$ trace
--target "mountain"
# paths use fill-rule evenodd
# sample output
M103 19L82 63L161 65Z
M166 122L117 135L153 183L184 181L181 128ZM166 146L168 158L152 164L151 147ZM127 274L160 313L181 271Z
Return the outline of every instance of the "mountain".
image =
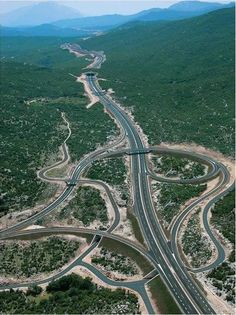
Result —
M50 23L57 27L71 29L76 29L82 31L91 33L105 31L115 28L123 24L134 21L167 21L184 19L199 15L218 9L234 5L234 3L226 4L202 2L200 1L183 1L173 5L166 9L154 8L142 11L136 14L128 15L122 15L116 14L100 16L86 17L81 17L80 13L71 8L59 4L55 2L43 2L22 8L0 16L0 23L4 26L34 26L42 24L48 24ZM50 32L52 35L54 31Z
M204 2L198 1L183 1L171 6L166 9L154 8L147 10L142 11L136 14L130 15L109 15L88 17L71 19L65 19L54 22L53 24L60 27L65 27L88 30L99 31L105 31L119 26L125 23L133 21L154 21L177 20L189 18L203 14L218 9L224 8L230 5L233 6L233 3L229 4L211 3Z
M40 24L42 25L31 27L8 27L0 26L0 36L8 37L17 36L29 37L40 36L46 36L65 37L80 37L89 35L91 33L89 33L85 31L67 28L61 28L54 25L48 24Z
M4 27L0 25L0 36L8 37L8 36L10 37L15 36L13 37L17 36L21 36L22 34L18 29L9 27Z
M135 118L147 135L151 144L156 144L164 142L190 143L194 142L232 156L234 152L234 8L229 9L222 9L200 16L185 20L170 22L149 22L131 23L127 27L123 26L104 35L81 42L81 46L87 49L102 50L106 53L107 60L101 68L99 76L107 79L105 86L113 88L115 95L123 105L132 108Z
M60 19L64 19L73 18L81 16L79 12L69 7L59 4L56 2L41 2L39 3L24 7L21 8L0 16L0 23L5 26L21 26L38 25L52 22Z
M151 10L144 15L141 15L141 16L137 18L137 20L142 21L168 21L184 19L189 18L203 14L203 12L197 11L180 11L168 9L164 9L160 11L158 10Z
M179 2L170 6L169 9L177 11L193 12L194 11L202 11L206 12L215 10L223 8L224 7L229 5L227 3L227 5L215 2L216 3L197 1L183 1ZM233 6L233 1L232 4Z
M134 16L130 15L126 15L112 14L113 15L96 16L90 17L78 18L66 20L62 20L54 22L53 24L60 27L67 27L79 29L94 30L100 31L107 30L128 22L132 20Z

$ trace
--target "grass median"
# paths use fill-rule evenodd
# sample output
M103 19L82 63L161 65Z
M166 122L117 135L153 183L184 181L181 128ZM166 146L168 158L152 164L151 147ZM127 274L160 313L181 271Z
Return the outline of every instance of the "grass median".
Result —
M149 282L148 285L149 288L153 299L161 315L162 314L182 314L182 313L177 305L175 301L169 292L167 288L159 276Z
M115 240L104 237L100 244L100 246L105 248L111 251L115 251L114 250L118 253L128 257L132 259L139 266L142 271L144 275L149 273L154 268L152 264L139 252L133 248L127 245Z

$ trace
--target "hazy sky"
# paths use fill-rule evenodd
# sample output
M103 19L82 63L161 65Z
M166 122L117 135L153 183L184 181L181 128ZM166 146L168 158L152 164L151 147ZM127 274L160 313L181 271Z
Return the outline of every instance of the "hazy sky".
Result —
M67 0L60 0L62 1L52 0L77 9L79 11L84 15L98 15L114 13L127 14L134 13L146 9L156 7L161 7L159 8L167 7L172 4L182 0L158 0L154 1L134 0L124 0L120 1L112 0L79 0L75 1ZM0 12L5 13L18 8L40 2L47 1L49 0L32 0L28 1L16 0L0 0ZM206 2L216 2L227 3L231 1L227 0L200 0Z

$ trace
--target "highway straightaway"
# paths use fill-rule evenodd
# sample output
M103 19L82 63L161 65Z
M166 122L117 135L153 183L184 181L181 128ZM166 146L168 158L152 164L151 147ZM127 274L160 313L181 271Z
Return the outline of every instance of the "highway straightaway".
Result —
M138 218L145 239L150 249L150 253L156 262L156 267L162 278L177 302L185 314L214 314L214 311L187 271L182 263L177 261L175 256L167 244L167 240L157 219L150 194L150 190L148 176L148 171L145 156L141 155L131 155L132 177L132 183L134 194L134 204L135 212ZM128 139L129 143L131 149L142 150L144 147L140 137L134 125L131 120L127 115L114 101L104 94L98 83L96 76L92 74L87 74L87 80L91 89L100 99L100 101L105 107L120 123L124 129Z

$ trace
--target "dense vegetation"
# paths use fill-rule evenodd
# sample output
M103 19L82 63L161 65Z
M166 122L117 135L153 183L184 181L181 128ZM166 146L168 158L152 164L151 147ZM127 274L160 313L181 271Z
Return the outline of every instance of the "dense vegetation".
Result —
M212 284L218 289L217 294L221 296L223 295L227 301L235 304L235 270L234 266L232 266L227 262L223 262L220 266L212 270L207 276L207 277L211 279Z
M87 174L88 177L92 179L97 179L102 180L112 185L123 185L126 178L126 170L125 165L122 159L123 158L111 158L109 159L104 159L100 161L100 160L93 162L93 163Z
M140 314L137 297L134 294L128 293L124 290L120 289L113 291L98 286L91 282L89 278L84 279L77 275L73 274L71 275L65 276L49 284L46 289L47 293L41 294L35 297L35 293L31 295L27 294L21 291L12 291L14 290L0 292L0 314L82 314Z
M37 201L45 200L44 192L47 188L46 184L37 179L36 171L46 164L50 164L58 158L58 147L68 134L61 116L63 111L70 123L72 134L68 144L73 161L78 160L82 155L95 149L99 143L103 143L107 140L107 136L113 135L116 131L115 126L112 121L103 111L101 105L94 106L89 111L85 106L87 100L83 95L83 88L68 73L72 68L79 73L81 65L77 58L62 49L48 39L41 42L31 39L24 40L19 38L8 41L6 37L1 43L1 50L5 57L1 62L1 95L0 154L1 160L0 183L0 216L10 211L34 206ZM53 63L47 64L40 62L40 58L47 56L47 48ZM96 132L94 132L94 121L96 121ZM44 47L44 43L49 45ZM28 64L32 61L32 65Z
M174 184L161 183L154 184L155 190L160 190L157 199L157 205L158 213L160 214L161 218L169 224L174 217L180 209L183 204L191 198L199 196L206 188L206 184L198 185L192 185Z
M29 277L40 273L53 271L65 265L70 259L74 257L79 247L79 242L77 241L64 239L59 237L53 236L45 240L41 240L29 242L17 242L13 241L3 242L0 245L0 265L1 275L4 276Z
M233 244L235 244L235 190L226 195L226 196L215 204L214 208L212 208L211 213L212 211L211 223L216 226L216 227L223 235L225 237Z
M191 265L196 268L205 265L211 257L212 256L212 252L209 241L208 241L207 237L203 235L203 230L200 224L199 210L191 216L184 231L182 239L182 246L183 250L186 255L190 256Z
M101 223L106 224L108 221L107 210L106 205L104 200L101 196L99 190L92 187L84 187L82 186L78 188L75 196L64 209L62 209L59 216L61 219L69 217L73 217L81 221L84 225L88 225L95 220L101 221Z
M127 173L126 167L123 159L121 158L110 158L108 159L100 160L93 162L92 166L91 166L86 175L90 178L93 179L101 180L113 186L116 186L119 190L121 192L121 196L123 200L127 201L128 199L128 194L126 181Z
M162 23L142 23L120 28L105 35L80 43L87 48L103 50L107 56L107 60L102 67L100 75L109 80L102 83L104 87L112 87L123 104L133 108L135 117L149 138L150 143L155 144L163 142L194 142L220 151L227 154L233 155L234 151L234 18L234 8L220 10L198 17L182 21Z
M2 60L13 61L30 65L35 65L46 68L54 69L58 69L63 70L66 76L69 72L75 75L80 74L81 70L88 62L82 59L75 58L75 56L68 53L68 51L64 51L59 47L66 42L74 41L76 38L60 38L40 37L40 39L35 37L2 37L1 40L0 53L1 51ZM77 87L77 89L82 91L82 86L81 88Z
M110 251L103 247L100 250L100 251L99 255L96 255L92 256L92 263L93 263L100 266L107 271L117 271L125 275L131 276L136 275L138 271L133 261L129 258L113 251Z
M205 173L205 167L201 164L197 162L188 160L189 159L174 156L170 156L166 155L168 156L153 156L152 160L154 164L154 172L162 174L167 177L178 177L182 179L193 178L200 177L198 176L203 176Z

